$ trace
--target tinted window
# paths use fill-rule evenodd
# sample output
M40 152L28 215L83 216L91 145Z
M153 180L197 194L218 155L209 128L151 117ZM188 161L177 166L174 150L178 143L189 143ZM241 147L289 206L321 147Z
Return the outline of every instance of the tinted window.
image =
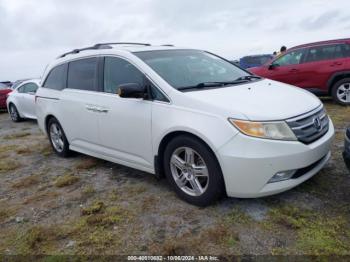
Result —
M292 51L276 59L273 64L280 65L278 66L283 66L299 64L302 62L302 58L304 54L304 49L302 49L298 50Z
M343 49L344 57L350 57L350 45L349 44L345 44L344 46L343 44Z
M44 87L57 90L61 90L65 88L66 78L66 70L67 66L65 63L64 65L60 65L51 70L45 82Z
M204 82L228 82L233 81L240 77L249 75L248 73L229 62L219 57L202 51L194 50L165 50L163 51L157 51L135 52L134 54L144 61L147 64L166 81L175 88L195 86Z
M82 90L97 91L97 58L90 58L86 59L75 61L69 63L68 74L67 88L76 89Z
M27 85L23 85L19 87L18 88L18 92L20 93L24 93L25 87Z
M36 84L32 83L29 83L25 85L24 88L24 92L27 93L35 93L37 91L38 87Z
M117 88L122 84L133 83L137 83L143 86L144 84L144 76L142 72L141 72L134 66L128 62L119 58L107 57L105 58L104 75L104 91L110 93L116 93Z
M308 49L308 53L306 58L306 62L314 62L318 61L335 59L344 57L343 56L342 49L342 45L326 45L328 46L323 46L313 47Z
M242 58L243 62L243 63L250 64L258 65L262 65L266 63L273 58L271 57L273 56L252 56L250 57L246 57Z

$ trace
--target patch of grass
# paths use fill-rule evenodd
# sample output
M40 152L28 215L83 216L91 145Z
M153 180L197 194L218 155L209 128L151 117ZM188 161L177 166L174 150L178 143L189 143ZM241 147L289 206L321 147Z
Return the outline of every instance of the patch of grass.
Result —
M104 209L105 208L105 204L101 201L97 201L95 202L90 206L85 208L82 208L81 210L81 214L84 215L89 215L98 213Z
M25 199L23 203L26 204L34 203L43 201L44 200L54 199L55 198L59 196L59 193L52 191L46 191L44 192L40 192L29 197Z
M31 133L29 132L17 132L19 133L15 133L7 135L6 134L3 138L6 140L9 140L14 139L23 138L31 135Z
M16 248L18 254L45 254L53 252L59 248L59 241L67 237L67 233L68 234L64 228L55 225L51 226L45 226L47 227L39 226L34 226L28 229L23 233L19 233L15 240L14 245Z
M269 215L271 219L270 222L272 222L281 225L290 229L299 229L305 226L311 218L312 217L312 213L310 211L304 210L291 206L286 205L279 208L274 208L269 211Z
M31 154L32 152L32 151L30 147L26 147L22 146L18 148L14 151L18 154L21 155Z
M86 158L88 159L84 159L79 162L75 167L77 170L87 170L91 169L95 167L99 164L99 160L95 158Z
M236 208L232 210L226 217L227 222L234 224L247 224L252 222L252 219L242 211L240 209Z
M0 153L5 153L10 152L16 149L17 148L19 147L16 145L0 145Z
M269 223L269 228L278 225L294 231L297 237L295 247L297 251L305 254L316 255L339 255L350 254L350 230L349 225L344 217L334 217L330 218L325 215L312 212L308 210L304 210L291 206L284 206L280 207L276 207L270 211L270 221L264 223ZM272 251L276 254L283 250L277 249Z
M17 169L21 166L19 162L15 160L11 159L6 159L6 158L4 159L0 159L0 173L2 173L15 170Z
M88 185L84 187L83 188L81 194L82 192L82 196L86 197L90 197L91 196L95 193L96 193L96 192L93 186L92 185Z
M18 189L25 188L32 186L39 183L40 182L39 177L39 175L31 175L17 180L12 184L12 188Z
M336 217L334 218L315 218L307 222L305 226L299 230L298 235L298 239L296 245L297 249L302 250L305 254L320 255L324 254L331 255L350 255L350 229L346 225L347 221L342 217Z
M62 176L58 177L55 181L55 186L60 188L63 187L69 186L79 181L80 179L80 178L70 173L67 173Z
M15 214L15 209L5 208L1 208L0 211L0 223L5 221L7 219Z

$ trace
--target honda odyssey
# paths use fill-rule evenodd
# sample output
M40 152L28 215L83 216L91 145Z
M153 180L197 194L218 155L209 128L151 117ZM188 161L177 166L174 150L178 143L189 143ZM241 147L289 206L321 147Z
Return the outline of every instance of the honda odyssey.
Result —
M48 66L36 95L36 110L39 126L48 136L54 150L59 156L66 157L72 150L161 176L165 175L179 197L195 205L206 206L226 194L232 197L253 198L275 194L293 188L316 174L330 160L330 147L334 132L333 124L319 99L312 94L295 87L255 76L214 54L199 50L135 43L104 43L63 54Z

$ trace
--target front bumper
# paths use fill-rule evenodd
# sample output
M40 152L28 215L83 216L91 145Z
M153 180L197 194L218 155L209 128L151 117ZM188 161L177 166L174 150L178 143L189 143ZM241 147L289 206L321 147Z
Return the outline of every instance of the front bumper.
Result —
M227 195L233 197L252 198L266 196L276 194L292 188L296 186L310 178L323 168L330 158L331 154L330 149L334 134L334 126L330 120L328 132L322 137L316 141L307 145L297 141L282 141L254 138L239 134L218 150L217 154L220 162L225 182ZM299 176L284 181L272 183L267 183L277 172L300 169Z
M350 172L350 134L349 136L350 132L348 128L348 130L345 138L345 142L343 156L345 163L349 170Z

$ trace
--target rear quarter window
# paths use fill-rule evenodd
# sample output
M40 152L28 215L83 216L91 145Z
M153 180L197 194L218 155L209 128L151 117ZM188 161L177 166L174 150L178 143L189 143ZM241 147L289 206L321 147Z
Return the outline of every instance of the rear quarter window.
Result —
M46 88L57 90L62 90L65 88L66 82L67 68L67 64L62 64L64 65L60 65L52 69L48 75L44 83L43 87Z

